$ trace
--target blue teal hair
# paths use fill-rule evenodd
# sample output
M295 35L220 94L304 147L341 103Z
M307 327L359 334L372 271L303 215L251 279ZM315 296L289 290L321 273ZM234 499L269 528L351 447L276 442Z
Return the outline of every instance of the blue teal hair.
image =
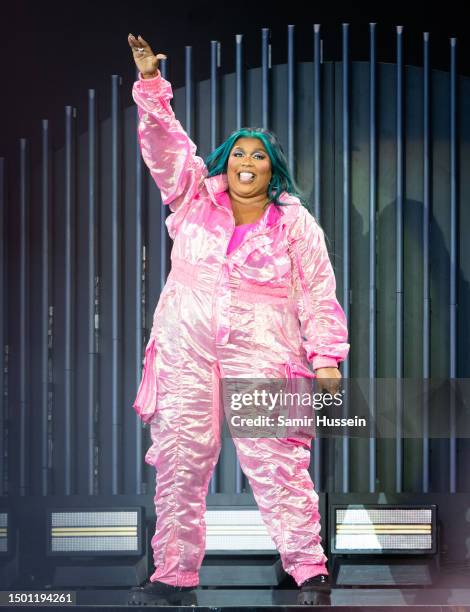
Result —
M268 194L272 199L273 203L277 205L283 205L287 204L279 201L279 197L284 191L294 196L298 197L303 205L309 208L308 204L304 198L290 173L286 157L278 138L273 132L262 128L246 127L235 131L218 147L207 157L206 162L209 177L227 172L227 167L229 155L237 140L244 137L253 138L258 138L263 144L267 152L271 162L272 177L268 187Z

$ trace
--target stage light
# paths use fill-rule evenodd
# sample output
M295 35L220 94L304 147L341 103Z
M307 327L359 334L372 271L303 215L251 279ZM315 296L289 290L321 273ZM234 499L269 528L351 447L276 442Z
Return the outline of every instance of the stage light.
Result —
M9 587L17 581L20 575L19 564L19 536L17 522L14 520L15 514L9 509L2 508L0 512L0 587Z
M428 586L432 584L437 562L437 542L436 505L332 504L330 508L330 550L334 568L333 573L335 585L347 587L354 586Z
M0 512L0 555L5 556L10 553L9 538L9 533L8 529L9 523L9 516L8 512Z
M331 552L338 554L431 554L436 553L436 506L399 506L377 505L332 506L333 524L334 529L331 540Z
M205 519L206 525L206 556L200 571L200 586L218 585L227 587L234 586L251 586L256 587L277 586L285 576L277 550L263 522L258 509L253 507L226 506L206 511Z
M262 520L259 510L255 509L243 509L234 507L229 509L207 510L206 515L206 552L244 552L251 551L275 553L276 549L270 536Z
M117 555L142 555L142 512L140 507L131 509L107 510L102 509L86 510L48 510L48 554L55 555L108 555L115 557Z
M47 510L47 528L48 532L47 555L54 560L52 586L132 586L143 582L148 572L148 561L143 511L141 507L125 508L67 508Z

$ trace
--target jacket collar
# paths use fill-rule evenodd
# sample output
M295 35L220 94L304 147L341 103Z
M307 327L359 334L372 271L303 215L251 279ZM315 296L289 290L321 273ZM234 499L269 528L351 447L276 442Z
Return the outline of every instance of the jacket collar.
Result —
M204 182L211 198L216 204L217 202L215 196L220 193L228 189L228 180L226 174L219 174L205 179Z
M228 191L228 181L226 173L224 173L204 179L205 185L211 199L216 205L224 207L231 211L231 204L229 197L220 197L220 194ZM294 212L291 206L270 206L269 214L264 217L268 225L273 225L282 218L291 216ZM280 194L279 200L284 203L294 205L300 205L300 201L297 197L285 192Z

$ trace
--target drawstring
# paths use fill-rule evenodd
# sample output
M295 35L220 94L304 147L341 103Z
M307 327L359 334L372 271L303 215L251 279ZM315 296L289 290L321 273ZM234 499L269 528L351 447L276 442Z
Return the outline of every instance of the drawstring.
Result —
M220 442L221 434L221 421L220 398L220 385L221 371L217 362L212 367L212 371L213 377L212 382L213 386L212 405L212 426L214 437L217 442Z

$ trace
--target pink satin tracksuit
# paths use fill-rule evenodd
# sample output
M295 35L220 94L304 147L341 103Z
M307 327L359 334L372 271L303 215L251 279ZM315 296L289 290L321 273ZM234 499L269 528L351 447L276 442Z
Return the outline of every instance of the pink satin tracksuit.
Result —
M158 471L155 501L157 521L153 544L155 570L150 579L181 586L196 586L205 550L205 516L207 488L221 448L221 421L218 403L220 378L280 378L298 376L314 377L313 369L336 365L347 357L349 349L346 317L335 296L336 284L321 228L297 198L284 192L281 197L284 207L270 203L260 221L248 228L239 245L226 254L235 226L225 174L207 178L207 168L171 109L172 87L159 73L154 79L138 78L131 91L139 113L138 132L142 156L160 190L163 203L172 210L165 223L174 242L171 255L171 270L154 313L153 325L145 353L143 373L134 406L142 421L149 423L153 442L144 459ZM327 572L320 534L319 500L308 471L311 438L233 438L241 468L247 477L263 519L281 557L283 568L300 584L311 576Z

